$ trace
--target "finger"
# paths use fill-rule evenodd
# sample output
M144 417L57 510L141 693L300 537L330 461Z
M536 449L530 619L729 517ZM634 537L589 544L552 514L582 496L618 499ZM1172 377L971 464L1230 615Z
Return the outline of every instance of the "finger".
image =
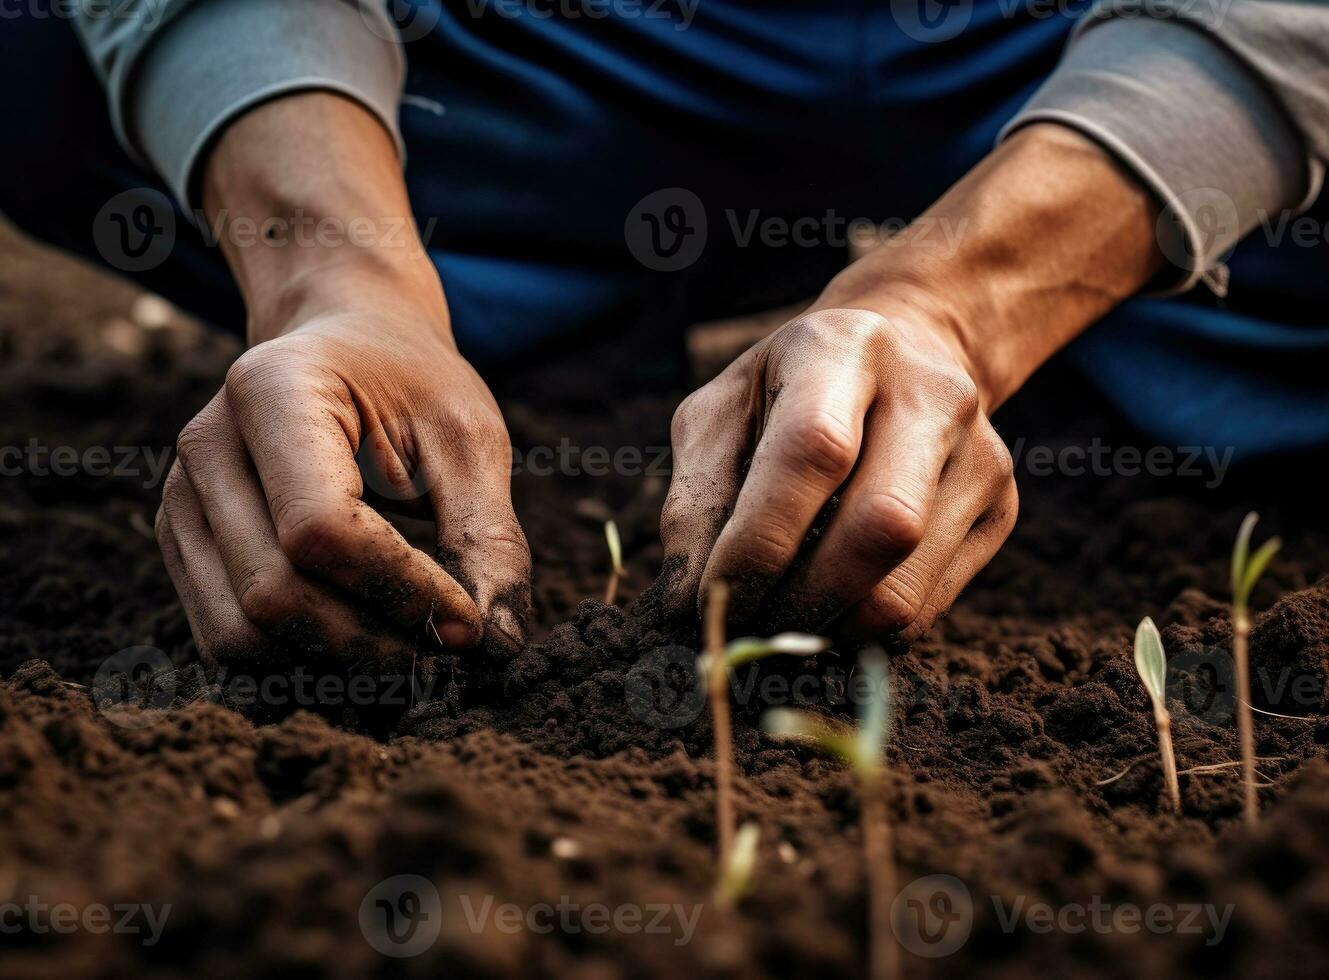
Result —
M480 637L480 616L473 599L427 554L410 546L386 520L360 499L363 486L354 451L362 433L359 409L350 392L325 376L310 377L284 364L285 375L275 377L268 363L240 359L227 375L227 402L262 485L280 546L294 566L367 601L409 630L430 621L441 642L449 646L470 646Z
M865 415L874 392L867 373L822 368L814 373L789 372L780 378L780 387L769 396L765 425L733 510L710 555L699 586L704 594L713 580L724 579L731 584L732 619L743 620L789 568L822 509L850 475L859 453Z
M848 613L839 630L840 636L860 640L888 635L908 643L925 634L940 616L948 610L965 587L991 560L1008 537L1018 515L1018 494L1012 480L998 499L975 523L951 555L938 565L939 571L933 575L921 569L908 569L909 560L884 580L861 602Z
M934 518L933 511L943 470L969 418L941 411L920 392L913 390L894 395L892 404L877 403L869 414L860 462L842 494L840 503L809 558L796 569L772 606L802 615L804 624L814 629L829 622L866 596L892 570L920 546ZM974 513L968 513L960 532L967 530ZM987 487L979 486L977 493L986 493Z
M311 655L330 654L342 659L388 659L403 653L404 644L383 634L339 596L298 571L282 551L259 480L221 393L183 430L177 444L180 467L208 525L233 595L248 621L268 636Z
M754 408L750 389L737 362L717 378L685 399L673 416L671 433L673 467L669 490L661 511L660 532L664 556L661 577L665 606L673 615L693 615L697 609L699 584L708 558L738 498L743 463L751 451Z
M251 654L263 646L264 637L245 615L230 586L225 567L198 502L178 462L169 473L163 489L163 503L156 518L156 534L166 568L182 604L201 657L209 665Z
M412 425L436 526L439 560L447 572L473 597L484 625L485 647L498 652L514 653L525 645L531 601L531 555L511 502L512 449L500 416L488 417Z

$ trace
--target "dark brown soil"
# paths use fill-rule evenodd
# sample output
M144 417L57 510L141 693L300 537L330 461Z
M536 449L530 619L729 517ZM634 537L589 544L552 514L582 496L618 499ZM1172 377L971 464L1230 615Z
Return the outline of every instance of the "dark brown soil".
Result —
M815 752L763 736L749 680L777 701L791 670L815 678L814 703L835 714L853 650L739 677L735 721L739 816L760 822L762 838L755 892L730 916L712 907L713 781L708 720L685 691L688 635L660 621L649 586L660 565L655 522L668 477L517 476L514 493L536 560L536 640L514 659L418 657L416 704L380 678L375 704L245 707L226 678L203 672L149 530L159 491L139 476L39 476L27 471L0 481L0 903L169 905L161 935L45 931L0 914L0 975L378 975L641 977L862 974L867 940L857 801L850 775ZM1329 721L1324 714L1329 655L1329 528L1318 469L1294 460L1229 473L1217 489L1199 477L1035 477L1021 467L1022 521L1010 543L927 639L891 656L895 714L888 789L901 885L939 873L960 879L974 918L966 941L944 958L905 953L906 975L1319 977L1329 973ZM177 429L214 391L235 347L182 321L149 333L125 329L132 291L0 240L0 446L172 446ZM1134 623L1152 614L1172 656L1174 732L1181 770L1236 758L1227 662L1226 560L1240 515L1255 506L1286 545L1256 595L1256 705L1297 719L1256 716L1264 818L1256 831L1243 829L1235 769L1182 775L1183 817L1163 807L1152 719L1129 653ZM509 387L546 394L502 399L517 445L663 446L678 393L582 386L561 367ZM1150 445L1086 401L1084 386L1052 373L998 419L1011 443ZM382 880L420 874L436 886L444 913L439 938L415 958L381 957L367 941L361 903ZM158 648L171 665L144 682L167 709L94 704L92 684L108 657L138 644ZM624 530L629 611L601 604L606 559L598 521L611 513ZM557 904L583 906L547 932L469 920L487 906ZM586 904L641 910L642 923L598 930ZM1127 916L1159 906L1179 928L1149 931ZM1045 931L1030 909L1041 902L1063 919ZM1106 928L1074 915L1102 904ZM1018 902L1031 916L1002 927Z

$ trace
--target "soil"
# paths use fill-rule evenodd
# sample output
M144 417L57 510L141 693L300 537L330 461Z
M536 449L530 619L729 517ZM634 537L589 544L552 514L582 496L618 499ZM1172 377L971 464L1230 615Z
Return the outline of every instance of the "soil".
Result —
M0 903L151 906L167 913L159 936L81 928L62 933L0 914L0 976L399 975L613 977L862 975L868 932L853 777L817 751L763 735L758 716L795 674L813 679L812 703L841 716L852 649L793 664L771 661L736 679L737 808L762 828L754 891L730 914L713 907L713 771L708 720L687 684L693 635L662 620L651 585L661 563L656 523L668 476L517 475L513 493L535 556L536 638L515 658L433 656L422 643L410 697L378 677L372 704L247 705L231 678L203 671L150 532L160 490L141 475L42 476L27 470L0 483ZM900 920L907 976L1324 976L1329 974L1329 718L1329 525L1317 472L1298 460L1213 475L1040 477L1021 465L1022 521L1003 551L927 638L890 656L895 712L886 792L904 898L933 899L928 875L952 875L949 903L926 904L960 944L943 957ZM216 390L235 343L141 302L130 287L0 237L0 445L172 447L176 431ZM1134 624L1147 613L1159 623L1170 655L1173 729L1180 770L1234 760L1225 575L1232 534L1248 508L1286 543L1255 595L1256 706L1291 717L1256 716L1263 820L1253 831L1241 825L1238 771L1231 767L1182 775L1183 815L1166 810L1151 713L1130 657ZM563 363L515 378L501 398L517 445L664 446L681 385L607 384ZM1011 444L1148 446L1056 365L997 418ZM426 877L440 896L442 929L418 956L384 957L372 947L364 907L405 874ZM141 645L161 652L127 704L96 681L108 657ZM620 609L604 606L603 516L619 521L629 570ZM510 903L523 911L561 902L579 907L551 928L509 927L495 910ZM587 906L640 912L606 929ZM1175 928L1148 929L1131 911L1170 916ZM1043 929L1040 902L1062 917Z

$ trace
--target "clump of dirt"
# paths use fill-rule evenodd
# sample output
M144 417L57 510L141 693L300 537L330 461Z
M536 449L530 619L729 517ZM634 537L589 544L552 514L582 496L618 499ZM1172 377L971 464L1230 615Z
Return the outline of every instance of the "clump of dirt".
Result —
M656 526L668 473L596 475L568 467L552 475L519 471L513 493L536 559L534 640L512 658L438 656L423 648L408 672L372 675L361 698L302 696L297 671L250 664L246 683L270 682L267 695L247 696L235 673L202 670L149 531L160 488L137 476L4 476L0 495L0 909L6 909L0 971L14 976L237 974L625 976L861 974L867 935L856 794L849 774L813 750L766 737L757 724L764 705L794 701L849 718L855 650L755 666L734 678L738 814L762 827L755 892L728 916L710 905L715 831L709 721L692 676L695 636L664 617L651 584L661 562ZM1329 784L1324 684L1329 674L1329 520L1293 461L1274 461L1253 478L1234 471L1215 490L1183 477L1038 477L1019 469L1024 516L1011 541L936 629L891 660L895 713L887 792L905 901L930 901L943 874L949 897L934 944L903 926L908 974L1321 976L1328 970ZM68 271L69 303L0 305L0 445L172 446L176 430L215 390L232 350L208 335L169 330L133 355L99 348L95 326L131 300ZM555 364L553 379L503 397L517 446L664 447L677 390L606 391ZM1256 706L1291 718L1256 715L1264 819L1253 832L1241 826L1238 771L1219 767L1237 757L1225 602L1227 550L1241 514L1254 505L1287 544L1255 595ZM1011 443L1148 445L1053 372L996 420ZM1171 659L1169 686L1185 813L1165 808L1150 709L1130 658L1132 628L1144 613L1159 621ZM438 934L408 958L382 955L375 901L400 898L402 875L424 878L437 899ZM621 525L629 570L626 609L599 602L607 561L599 522L611 514ZM136 909L121 931L44 929L31 907ZM99 674L110 657L147 647L132 704Z

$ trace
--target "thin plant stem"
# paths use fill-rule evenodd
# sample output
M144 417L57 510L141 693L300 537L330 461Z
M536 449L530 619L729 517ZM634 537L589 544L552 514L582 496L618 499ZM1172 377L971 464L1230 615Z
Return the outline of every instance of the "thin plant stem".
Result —
M1170 715L1165 708L1156 712L1156 726L1158 731L1160 752L1165 780L1173 811L1179 815L1182 811L1178 775L1172 740Z
M891 828L887 816L883 783L880 772L867 771L860 773L861 819L868 900L869 947L869 980L896 980L899 974L899 951L894 939L891 911L895 895L894 859Z
M619 585L619 574L617 568L611 570L607 583L604 598L604 602L608 605L614 605Z
M735 832L735 813L733 797L732 742L725 650L726 618L728 587L723 581L717 581L710 586L705 614L705 639L709 665L707 681L715 751L716 783L716 809L719 868L726 868L732 854Z
M1244 795L1243 815L1248 827L1254 827L1258 819L1258 803L1255 779L1253 723L1250 701L1250 691L1248 641L1250 626L1249 620L1244 610L1238 610L1233 617L1233 648L1238 704L1237 720L1243 773Z

